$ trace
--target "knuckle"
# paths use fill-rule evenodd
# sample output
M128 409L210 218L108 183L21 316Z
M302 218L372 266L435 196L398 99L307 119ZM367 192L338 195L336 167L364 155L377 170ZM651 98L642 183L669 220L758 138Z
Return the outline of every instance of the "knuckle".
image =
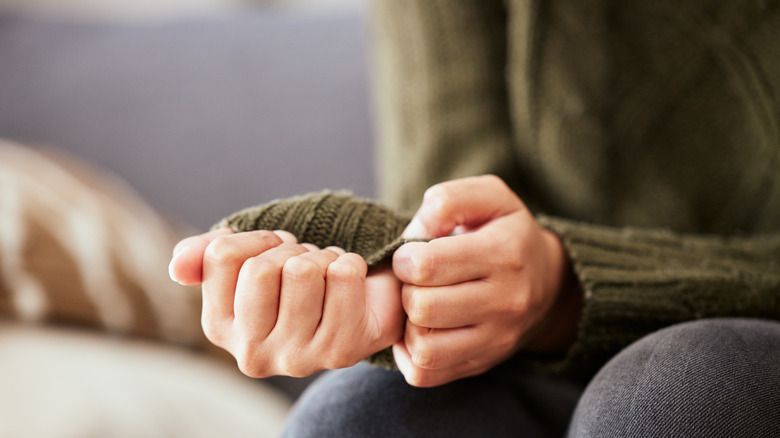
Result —
M346 355L338 349L330 349L322 354L324 368L329 369L337 369L346 368L355 364L360 360L354 360Z
M414 350L411 355L412 363L417 367L423 369L430 370L439 368L440 362L440 355L433 349L424 347Z
M525 293L519 292L515 292L509 299L509 306L506 307L510 312L511 316L522 316L527 314L530 306L528 295Z
M359 261L353 257L349 257L349 254L341 257L329 265L327 271L327 275L328 279L338 281L348 281L357 278L362 278L364 270L360 264L365 265L365 262L361 257Z
M245 375L252 378L261 378L268 377L270 374L266 362L260 359L259 355L256 350L249 345L245 345L240 351L235 353L236 361L239 370Z
M430 299L419 293L412 292L409 296L407 305L404 310L407 312L407 318L414 324L420 326L425 326L434 319L435 306Z
M268 230L262 229L256 229L258 230L244 231L240 232L236 234L243 234L247 236L251 236L253 238L264 242L273 243L280 243L281 239L273 232Z
M434 275L438 263L437 256L434 252L426 250L427 246L421 246L418 250L413 253L410 258L409 275L412 282L416 284L427 284Z
M267 230L256 230L252 232L255 237L264 247L268 248L272 247L277 246L284 241L275 233L271 231Z
M435 386L436 384L433 373L427 370L414 367L403 374L405 379L409 385L416 387L422 387L420 388Z
M417 368L429 370L440 368L442 364L442 354L441 350L432 345L430 336L434 330L418 327L409 334L411 335L407 341L407 346L412 364Z
M525 270L525 259L522 253L523 248L519 245L511 243L504 248L497 250L495 256L495 260L498 265L502 266L511 271L518 272Z
M458 210L457 205L458 194L456 188L451 183L442 183L429 187L424 194L424 200L433 213L438 217L449 217L451 213Z
M306 364L299 358L288 352L289 353L279 354L276 360L276 369L278 374L280 374L296 378L306 377L312 374L316 371Z
M281 244L281 239L272 232L265 230L257 230L250 233L244 233L230 234L217 237L208 244L204 252L204 258L208 261L217 264L234 262L245 255L247 245L250 245L259 251L263 251Z
M318 274L320 269L316 262L307 257L296 256L289 259L284 263L283 272L286 277L293 278L310 278Z
M217 264L221 264L233 261L238 257L238 251L232 239L229 239L230 236L221 236L216 238L211 242L207 246L204 253L204 258L208 261Z
M254 257L245 261L241 268L242 274L250 276L257 279L266 277L270 275L276 275L278 268L275 264L270 261L260 257Z

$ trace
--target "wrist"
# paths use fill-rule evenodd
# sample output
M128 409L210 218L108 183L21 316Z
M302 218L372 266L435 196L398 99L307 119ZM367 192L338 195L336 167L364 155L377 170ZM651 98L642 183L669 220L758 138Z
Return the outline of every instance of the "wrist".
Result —
M526 350L549 354L565 354L576 339L584 301L583 291L576 276L570 259L557 235L548 230L543 229L549 255L548 264L549 269L547 277L549 281L544 293L551 294L554 298L550 309L534 331L533 335L525 345Z

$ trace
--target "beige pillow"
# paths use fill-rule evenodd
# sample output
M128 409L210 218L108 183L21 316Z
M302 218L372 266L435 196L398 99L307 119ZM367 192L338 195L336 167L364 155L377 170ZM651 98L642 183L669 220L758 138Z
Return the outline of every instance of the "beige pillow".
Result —
M0 140L0 320L0 354L0 436L37 437L160 436L175 437L244 436L277 437L289 407L288 399L269 386L241 375L227 354L207 343L200 327L201 289L180 286L168 278L167 265L179 234L129 188L115 178L62 153ZM198 348L191 349L171 348L163 342L143 342L141 337ZM199 352L204 350L219 356L220 361ZM106 332L130 336L105 336ZM89 330L73 330L76 325Z
M119 180L64 154L0 140L0 315L31 322L62 323L85 325L116 333L138 335L191 345L206 345L200 325L201 294L199 289L180 286L168 279L167 268L173 246L180 236L155 211Z

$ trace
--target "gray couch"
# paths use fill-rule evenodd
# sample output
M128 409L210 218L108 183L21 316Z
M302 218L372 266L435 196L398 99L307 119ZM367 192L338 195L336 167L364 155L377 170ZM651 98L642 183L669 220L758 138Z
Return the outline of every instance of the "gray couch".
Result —
M373 194L372 138L368 92L365 27L362 12L299 15L259 11L226 17L155 23L93 23L0 16L0 137L57 146L120 175L162 212L200 229L238 208L277 198L325 188L348 189L366 197Z

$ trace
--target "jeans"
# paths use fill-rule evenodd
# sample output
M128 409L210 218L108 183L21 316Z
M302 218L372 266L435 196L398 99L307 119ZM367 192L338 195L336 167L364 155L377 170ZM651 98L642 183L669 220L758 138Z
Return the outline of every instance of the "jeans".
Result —
M629 346L607 363L585 388L564 380L532 375L519 376L507 366L500 366L485 374L433 388L415 388L407 385L398 372L377 369L363 364L347 369L326 373L303 394L290 415L285 437L551 437L560 436L583 437L761 437L780 436L780 323L753 319L712 319L679 324L651 334Z

